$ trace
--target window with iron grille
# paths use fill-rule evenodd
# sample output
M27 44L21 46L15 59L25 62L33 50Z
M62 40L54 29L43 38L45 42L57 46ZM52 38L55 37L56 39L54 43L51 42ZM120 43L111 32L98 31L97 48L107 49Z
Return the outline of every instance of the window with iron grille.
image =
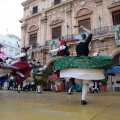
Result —
M33 7L32 13L34 14L38 12L38 6L34 6L36 7Z
M62 1L60 0L54 0L54 5L56 5L60 3Z
M120 10L112 12L113 24L114 25L120 24Z
M35 34L30 35L30 43L28 43L34 47L32 48L35 48L37 43L37 33Z
M61 26L54 28L52 28L52 39L56 38L60 38L61 36Z
M88 19L90 18L78 21L78 26L82 26L81 25L88 29L91 29L90 24L90 19ZM79 29L79 32L84 32L83 29Z

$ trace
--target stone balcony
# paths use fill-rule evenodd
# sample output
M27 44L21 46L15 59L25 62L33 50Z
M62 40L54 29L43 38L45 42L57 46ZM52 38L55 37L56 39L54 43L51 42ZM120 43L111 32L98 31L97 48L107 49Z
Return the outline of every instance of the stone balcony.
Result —
M103 27L92 30L93 36L93 40L97 38L101 38L99 37L104 36L113 35L114 34L114 30L113 26L105 26L107 27ZM62 36L60 39L67 41L73 41L74 43L75 37L76 36L79 34L70 34L72 35ZM49 47L50 41L51 41L53 40L48 40L46 43L46 49L50 48ZM42 48L38 46L40 45L33 45L33 49L40 48ZM44 48L45 50L45 45Z
M99 38L101 36L105 36L114 34L114 27L112 26L105 26L107 27L102 27L92 30L93 35L93 39L97 38L95 37ZM75 36L79 35L77 34L70 34L72 35L62 36L60 39L67 41L75 40ZM49 44L51 40L49 40L46 42L46 46L49 46Z

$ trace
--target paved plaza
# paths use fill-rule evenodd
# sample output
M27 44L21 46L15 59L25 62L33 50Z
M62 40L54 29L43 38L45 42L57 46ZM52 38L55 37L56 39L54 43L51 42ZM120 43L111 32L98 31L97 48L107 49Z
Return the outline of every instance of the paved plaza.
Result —
M43 91L41 95L36 92L24 92L18 93L15 91L2 91L1 89L0 94L0 120L120 120L120 92L108 93L109 92L101 93L102 92L96 93L88 93L87 98L88 105L81 105L81 92L76 92L75 91L73 95L67 95L67 93L66 92L62 92L56 93L51 91L49 92Z

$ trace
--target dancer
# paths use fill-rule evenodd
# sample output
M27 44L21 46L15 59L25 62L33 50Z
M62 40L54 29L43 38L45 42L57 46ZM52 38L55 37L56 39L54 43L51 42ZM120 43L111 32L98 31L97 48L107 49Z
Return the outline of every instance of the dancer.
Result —
M92 31L89 30L82 26L80 26L80 28L87 32L89 34L87 39L85 34L83 34L81 35L83 39L78 45L77 43L76 50L77 55L78 55L82 56L80 55L88 56L89 50L89 48L88 48L90 41L91 43L92 37ZM85 80L87 81L83 81L82 93L82 97L81 104L85 105L86 103L87 105L86 98L87 91L88 89L88 85L89 81Z
M93 93L94 93L94 87L93 89L94 85L94 84L92 80L89 82L89 83L88 87L90 92Z
M59 48L54 49L50 51L50 53L55 52L57 52L57 55L60 56L69 56L70 54L69 50L68 52L68 47L65 41L66 40L60 40L60 43ZM60 90L58 88L59 84L59 80L58 79L54 81L55 85L54 85L56 93L57 92ZM59 79L59 75L60 71L58 70L56 72ZM70 88L69 92L72 90ZM67 93L69 94L71 93Z
M69 56L70 54L69 50L68 52L68 47L65 41L66 40L60 40L60 43L59 48L54 49L50 51L50 53L57 52L57 55L60 56Z
M69 50L68 52L68 47L65 41L66 40L60 40L60 43L59 48L54 49L50 51L50 54L54 52L57 52L57 55L60 56L69 56L70 54ZM47 65L44 65L43 67L38 70L42 71L45 70L47 67Z
M37 90L38 94L42 93L42 89L43 79L41 76L36 76L39 78L37 79L36 77L37 81Z
M68 52L68 47L65 41L66 40L60 40L60 44L58 48L51 50L50 53L57 52L57 55L60 56L69 56L70 54L69 50ZM58 92L59 91L58 87L59 83L59 80L55 80L54 83L55 83L54 88L55 86L55 91ZM38 69L41 71L45 70L47 67L47 65L43 66L45 67ZM56 72L59 78L59 74L60 72L58 69Z
M89 83L89 86L88 87L90 92L92 93L97 92L98 94L99 90L97 86L97 84L95 80L91 80Z
M72 92L73 89L74 91L75 83L75 78L70 78L69 81L68 85L69 83L68 95L74 94ZM71 83L71 84L70 85L70 83Z
M110 57L108 56L98 56L88 57L89 51L88 47L90 42L91 42L92 36L92 32L86 28L82 26L79 27L81 28L88 33L88 37L84 34L81 35L83 39L77 44L76 49L77 56L73 56L60 58L56 58L54 61L54 66L55 70L60 70L60 78L72 77L81 80L83 80L82 95L81 103L82 105L86 105L87 104L86 100L86 96L88 88L89 81L92 80L101 80L105 78L104 73L104 69L109 69L111 67L112 63L112 61Z
M12 70L12 74L15 75L17 75L17 80L18 88L18 92L20 92L20 88L22 84L22 81L24 81L24 83L27 83L23 80L26 80L26 78L30 77L30 68L28 63L27 62L27 54L26 53L29 48L30 47L25 47L27 48L21 48L21 53L16 56L12 58L11 57L11 62L14 61L18 60L17 61L19 62L15 62L15 63L11 65L14 66L18 68L17 70L13 69L10 70ZM26 86L25 84L23 85Z

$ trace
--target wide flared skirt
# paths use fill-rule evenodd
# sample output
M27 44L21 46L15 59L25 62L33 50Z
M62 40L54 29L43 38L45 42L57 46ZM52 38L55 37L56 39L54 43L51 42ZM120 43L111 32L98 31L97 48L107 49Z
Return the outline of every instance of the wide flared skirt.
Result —
M26 78L30 77L30 68L28 63L23 61L19 62L17 62L11 65L17 67L18 69L19 70L12 69L10 70L14 73L12 74L16 74L16 71L18 71L25 75Z
M60 78L71 78L72 77L76 79L79 79L82 80L80 79L85 80L101 80L105 78L104 73L104 69L84 69L80 68L82 69L76 68L68 68L70 69L66 69L60 70Z

